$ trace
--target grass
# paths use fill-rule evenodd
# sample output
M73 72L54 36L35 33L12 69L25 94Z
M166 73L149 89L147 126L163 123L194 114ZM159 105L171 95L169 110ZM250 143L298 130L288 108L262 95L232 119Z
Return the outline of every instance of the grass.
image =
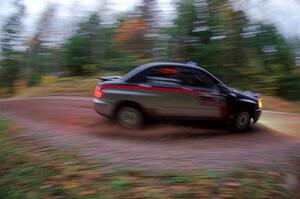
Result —
M0 132L2 132L9 128L9 124L7 120L5 118L1 118L0 116Z
M54 95L75 96L93 96L93 92L96 84L99 80L98 77L103 76L116 75L120 75L120 72L102 72L94 76L78 77L61 77L61 78L50 76L45 76L43 77L39 86L31 87L28 88L24 87L20 89L15 89L18 91L16 95L18 97L44 96Z
M44 83L38 86L34 87L26 88L19 92L16 96L19 97L45 96L54 95L75 96L92 96L96 83L99 81L96 76L94 77L90 77L64 78L60 78L58 79L54 82L48 83Z
M0 121L2 127L0 131L0 198L13 199L20 198L75 198L128 198L132 199L137 198L240 198L244 199L251 198L288 198L297 197L294 192L290 192L285 188L283 179L284 173L273 172L259 168L237 168L234 172L227 174L220 173L215 171L202 171L190 173L188 171L183 174L175 172L150 174L140 170L124 169L93 160L89 160L78 156L70 151L57 150L39 143L33 139L21 137L11 129L8 121L2 118Z

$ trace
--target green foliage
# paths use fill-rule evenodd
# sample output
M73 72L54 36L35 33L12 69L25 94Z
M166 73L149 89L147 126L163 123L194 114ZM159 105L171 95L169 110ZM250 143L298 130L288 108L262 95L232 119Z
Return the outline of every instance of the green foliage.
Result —
M0 117L0 132L7 130L9 128L9 124L7 120L3 118Z
M21 55L19 55L15 53L7 53L7 57L6 57L1 61L0 62L1 66L0 71L0 87L4 87L8 88L8 92L11 93L15 92L14 91L13 86L15 81L17 80L19 71L20 71L21 66L21 62L22 58Z
M197 8L194 0L188 0L186 1L181 1L178 6L178 15L174 22L179 28L177 34L183 36L184 36L187 34L191 34L193 31L195 26L194 25L197 19Z
M188 183L188 182L191 177L189 176L171 176L169 177L168 177L163 180L165 182L163 183L172 184L181 184Z
M113 44L111 38L114 33L112 29L110 28L100 26L100 19L98 14L93 14L89 16L88 20L80 24L78 29L74 35L70 37L64 46L64 62L67 68L71 75L83 75L90 74L96 70L98 66L104 64L106 60L113 58L120 58L115 56L115 50L111 48Z
M300 76L298 75L288 75L290 76L285 76L281 78L280 83L278 95L279 95L282 97L292 100L299 100L300 98Z
M69 71L70 71L71 75L81 75L83 74L83 70L82 68L84 64L88 64L90 61L90 56L89 58L90 53L89 50L90 50L88 45L89 41L88 38L83 37L79 36L76 35L69 39L69 40L65 47L65 57L67 66Z
M17 46L16 42L20 42L19 37L20 34L22 30L21 28L22 28L21 20L25 13L25 7L21 0L16 0L14 3L15 8L17 9L16 13L13 13L8 19L2 28L1 47L3 53L6 53L13 52L15 47Z
M115 191L119 191L129 189L127 188L133 184L125 179L115 179L110 182L109 183L110 190L111 189Z
M25 8L21 1L18 0L13 3L17 10L15 14L14 12L8 19L2 28L1 33L1 47L3 58L0 62L0 88L4 87L8 88L9 93L14 93L13 86L14 82L17 80L19 71L20 71L22 58L19 51L14 50L20 46L20 35L22 30L22 26L21 21L23 16L25 12Z
M35 86L39 83L40 83L41 74L35 71L31 70L28 71L30 72L29 75L27 77L27 85L30 87Z

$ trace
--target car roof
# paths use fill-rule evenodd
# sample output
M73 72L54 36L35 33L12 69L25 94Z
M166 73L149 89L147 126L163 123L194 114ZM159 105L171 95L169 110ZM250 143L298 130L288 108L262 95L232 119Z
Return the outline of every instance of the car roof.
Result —
M191 65L182 63L170 62L152 62L150 63L144 64L138 67L141 71L142 70L156 66L175 66L186 67L196 69L204 69L196 65Z
M142 71L143 71L150 68L157 66L173 66L184 67L194 69L202 70L206 71L206 70L198 66L185 64L181 63L169 62L152 62L150 63L144 64L140 66L137 67L128 73L124 76L122 77L123 81L126 81Z

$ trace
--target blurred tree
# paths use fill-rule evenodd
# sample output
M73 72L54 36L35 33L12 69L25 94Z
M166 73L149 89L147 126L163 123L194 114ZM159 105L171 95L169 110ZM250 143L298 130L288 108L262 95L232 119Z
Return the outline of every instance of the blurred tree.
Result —
M169 46L173 49L169 52L172 54L173 59L180 57L180 60L186 61L191 59L202 65L221 78L232 85L248 89L251 87L261 91L263 90L272 94L278 93L282 78L288 75L292 64L294 63L290 46L286 41L278 32L275 27L270 25L256 24L250 22L243 11L233 9L230 1L226 0L179 0L177 3L177 14L174 20L174 27L168 28L167 31L170 36Z
M294 63L294 56L289 45L286 41L278 32L274 25L268 25L260 24L260 28L257 34L253 39L251 43L255 45L257 56L261 59L262 65L261 67L265 70L263 72L261 75L261 83L263 83L263 89L268 88L271 92L271 94L282 94L282 89L280 89L287 79L286 77L291 75L291 70Z
M156 9L155 8L155 0L143 0L141 6L136 7L134 11L130 13L121 20L118 26L116 31L117 33L114 39L117 42L119 42L119 48L129 52L134 53L141 58L153 58L154 42L159 39L158 35L159 31L157 27L157 22L155 16Z
M148 48L146 48L146 43L145 34L148 28L144 20L140 18L132 18L124 20L117 29L117 33L114 38L114 41L118 43L119 48L122 50L128 51L133 53L138 54L141 56L145 56L146 52L144 51Z
M134 39L139 39L137 38L143 37L147 29L147 25L146 24L142 19L138 18L134 18L126 20L120 24L117 30L118 33L116 35L114 39L118 42L127 42Z
M83 67L84 65L97 64L101 58L104 58L104 50L101 35L100 19L97 13L90 15L87 21L80 23L78 29L74 35L70 37L64 47L65 49L65 61L68 69L72 75L82 75L84 72Z
M45 60L45 58L51 56L51 52L49 48L51 48L52 44L51 40L48 39L51 38L54 28L53 23L56 11L56 4L49 4L45 10L42 14L38 23L36 32L32 38L28 42L28 48L26 52L27 62L28 67L26 73L27 77L27 84L30 86L36 85L40 80L41 74L47 72L51 71L50 67L54 60L50 61Z
M208 1L209 15L209 26L212 33L210 39L212 44L218 44L216 50L219 55L219 61L215 67L212 67L213 72L221 76L226 82L230 82L234 84L246 78L241 71L242 71L245 66L246 57L244 39L242 35L244 29L247 25L248 21L243 11L234 10L232 6L230 1L210 0Z
M0 77L0 87L6 87L9 93L13 93L14 91L13 87L14 83L18 76L20 70L23 57L22 54L22 42L21 38L22 28L22 18L25 13L25 6L21 0L18 0L14 2L15 9L16 7L16 12L12 14L2 28L1 48L2 52L3 59L1 60Z
M188 60L193 52L194 52L194 44L198 42L199 38L195 37L194 31L196 27L196 25L198 18L198 11L196 6L196 2L193 0L188 0L186 1L180 1L178 4L177 9L178 13L177 17L174 22L176 26L176 30L173 33L172 37L174 37L177 44L175 50L177 51L176 56L179 56L185 60Z
M216 8L216 5L215 7L209 4L209 1L201 0L189 0L187 1L179 1L177 4L177 16L174 21L175 27L171 28L171 32L172 38L176 38L173 42L177 43L175 49L177 52L175 55L185 61L192 59L200 63L209 67L218 65L222 64L221 47L222 40L224 39L224 30L222 22L221 17Z

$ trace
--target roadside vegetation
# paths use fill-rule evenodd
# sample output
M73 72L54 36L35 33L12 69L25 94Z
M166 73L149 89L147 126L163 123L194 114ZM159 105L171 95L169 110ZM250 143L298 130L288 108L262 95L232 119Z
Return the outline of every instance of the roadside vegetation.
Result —
M152 172L133 169L127 169L107 164L104 162L88 159L84 157L75 155L72 151L57 150L43 145L34 139L18 135L18 131L6 119L0 118L0 198L12 199L21 198L123 198L227 198L254 198L258 199L263 198L295 198L299 197L296 187L291 188L286 182L286 174L282 172L260 168L237 168L229 173L210 171L188 172ZM294 160L294 164L299 166L300 162L300 158Z

